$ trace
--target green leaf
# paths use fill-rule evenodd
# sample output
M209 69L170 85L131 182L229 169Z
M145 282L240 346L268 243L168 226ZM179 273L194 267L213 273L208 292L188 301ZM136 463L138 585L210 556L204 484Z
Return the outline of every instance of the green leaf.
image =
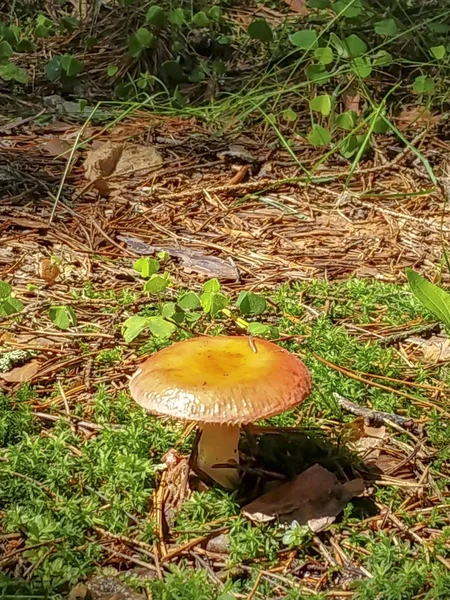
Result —
M148 29L144 28L139 28L136 32L136 36L141 46L141 47L146 48L150 47L154 42L156 39L153 33L151 33Z
M354 73L358 75L359 77L364 78L368 77L372 73L372 68L370 58L366 57L356 57L353 61L352 69Z
M330 35L329 40L332 45L333 45L337 52L338 56L345 58L348 58L349 55L347 46L344 41L340 39L337 35L332 32Z
M160 263L156 260L151 258L145 257L137 259L133 265L133 269L140 273L142 277L147 279L152 275L156 273L160 270Z
M37 24L38 25L42 25L46 27L52 27L53 23L50 19L49 19L42 13L38 15L36 20Z
M30 40L23 38L18 43L15 48L17 52L25 53L30 52L34 52L35 48L35 44Z
M317 31L309 29L311 30L302 30L295 33L289 36L290 43L300 49L309 50L317 46Z
M309 143L315 147L319 147L328 145L331 141L331 134L329 130L319 125L313 125L312 129L307 138Z
M200 298L202 307L205 313L209 313L212 317L216 315L219 311L228 306L229 302L227 297L223 294L217 292L204 291Z
M360 38L356 34L352 34L345 39L345 43L350 57L354 58L366 53L368 48L366 43Z
M163 292L169 285L169 280L167 276L164 276L153 274L150 278L146 283L144 287L144 291L151 293L155 293L157 294Z
M312 82L319 84L323 84L327 83L330 79L330 74L327 70L321 63L317 65L308 65L306 69L306 74L308 79Z
M196 293L189 291L180 297L177 302L178 306L184 310L194 310L200 307L200 299Z
M360 15L362 11L362 8L360 0L353 1L351 0L338 0L332 4L332 9L337 15L342 16L346 18L354 18Z
M441 321L448 326L450 326L450 294L427 280L418 273L407 267L406 274L410 288L415 297L420 301L422 305L437 317Z
M266 334L270 331L268 326L261 323L255 322L251 322L253 323L249 323L247 330L250 335L260 336Z
M204 80L206 76L204 71L202 67L200 66L196 66L191 72L188 77L189 81L193 83L197 83Z
M446 56L447 52L445 46L441 45L437 46L434 46L430 48L430 52L434 58L438 60L442 60Z
M184 12L182 8L174 8L169 14L168 19L171 24L181 27L185 22L185 19Z
M297 120L298 116L296 112L291 108L289 107L283 111L282 116L283 119L289 122L294 122Z
M424 75L416 77L413 83L413 88L415 92L419 94L428 93L432 92L434 89L434 80L431 78Z
M242 315L257 315L262 314L266 310L267 306L266 300L263 296L250 292L242 291L239 295L236 303Z
M382 36L389 37L395 36L398 32L398 28L396 23L394 19L388 18L389 19L382 20L375 23L374 28L376 33Z
M29 76L26 70L17 66L12 63L8 63L4 65L0 65L0 78L5 81L9 81L13 80L19 83L26 84L29 80Z
M167 338L171 336L176 329L176 325L167 321L164 318L157 316L153 317L148 317L148 326L152 334L156 337L163 338Z
M362 135L352 135L345 139L340 147L340 153L344 158L349 159L355 155L360 149L365 142L366 136Z
M388 66L392 64L393 63L393 59L392 55L388 52L383 50L379 50L376 54L372 56L372 62L373 66Z
M213 5L208 12L208 17L212 19L212 20L219 21L222 16L222 9L217 5Z
M2 280L0 280L0 299L4 299L10 296L12 292L12 288L11 285L6 282Z
M78 75L81 71L84 65L77 59L73 56L69 54L66 54L61 57L61 67L65 72L68 77L74 77Z
M3 300L0 300L0 314L2 313L7 316L14 314L23 310L24 306L19 300L11 296Z
M186 322L190 323L194 323L198 321L201 317L202 316L201 313L195 312L187 312L189 313L185 313L185 318Z
M332 105L332 97L327 94L321 95L315 97L310 100L310 106L311 110L321 113L325 117L329 115L331 111Z
M184 77L183 70L179 63L175 60L165 61L162 65L162 69L168 78L175 82L179 82L183 81Z
M9 58L13 56L13 50L11 46L6 40L0 42L0 58Z
M184 311L177 306L174 302L168 302L162 307L161 314L165 319L171 319L177 323L182 323L185 317Z
M192 26L202 28L209 27L210 22L209 19L204 11L199 11L193 16L192 21Z
M204 292L211 292L216 293L220 291L221 287L219 280L216 278L214 278L209 280L203 284L202 288Z
M58 306L49 308L49 314L50 318L55 325L60 329L65 330L72 326L77 326L77 320L76 315L72 307L63 305L65 306Z
M328 8L330 5L330 0L308 0L307 4L309 8L313 8L320 9Z
M319 47L314 50L314 56L319 63L323 65L331 64L334 59L334 54L332 48L329 46L325 47Z
M247 32L250 38L258 40L264 43L270 43L273 39L273 33L271 28L267 21L263 18L256 18L249 26Z
M114 64L110 64L109 66L108 64L107 73L108 77L114 77L117 73L119 69L119 67L118 66Z
M61 56L56 55L47 63L45 67L45 71L47 78L51 81L56 81L61 75L62 68L61 63Z
M136 32L128 37L128 50L132 57L136 58L143 50L152 46L156 39L154 35L148 29L144 28L139 28Z
M133 316L125 320L125 321L122 325L122 334L126 342L128 343L134 340L148 325L149 317Z
M382 134L386 133L390 130L390 126L388 122L380 116L378 117L377 117L374 124L373 125L373 132L377 134Z
M62 29L69 32L69 33L74 31L79 25L79 19L69 16L65 16L61 18L60 25L61 29Z
M34 33L35 37L42 38L48 38L50 34L50 29L42 25L39 25L35 28Z
M152 5L148 10L146 16L146 22L158 28L164 27L166 23L166 16L165 11L161 7L157 5Z
M336 126L342 129L347 130L352 130L355 126L357 119L357 115L355 111L349 110L341 114L336 117L335 122Z

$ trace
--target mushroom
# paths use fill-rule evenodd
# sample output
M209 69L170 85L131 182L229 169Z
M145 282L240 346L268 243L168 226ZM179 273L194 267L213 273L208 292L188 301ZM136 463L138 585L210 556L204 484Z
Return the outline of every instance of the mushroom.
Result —
M238 449L240 425L249 423L278 414L302 402L310 393L312 386L311 375L303 363L293 355L271 342L244 336L218 336L214 337L199 337L176 343L156 353L146 360L131 378L130 391L134 400L150 412L196 422L201 429L197 450L196 467L226 488L234 488L237 478L237 470L233 468L214 468L214 464L239 463Z

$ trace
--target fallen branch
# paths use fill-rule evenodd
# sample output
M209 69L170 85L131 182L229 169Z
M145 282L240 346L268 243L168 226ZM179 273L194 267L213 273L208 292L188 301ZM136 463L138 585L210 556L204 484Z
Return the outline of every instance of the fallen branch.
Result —
M375 410L360 406L343 397L336 393L332 394L342 409L356 416L362 416L372 422L380 424L393 423L398 426L405 428L411 428L413 425L413 420L396 414Z

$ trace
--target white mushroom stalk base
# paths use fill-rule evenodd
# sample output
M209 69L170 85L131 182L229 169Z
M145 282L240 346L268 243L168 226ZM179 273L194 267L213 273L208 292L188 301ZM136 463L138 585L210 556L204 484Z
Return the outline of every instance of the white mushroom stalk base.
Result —
M240 428L238 425L234 426L217 424L203 424L201 436L197 448L197 464L198 468L224 487L230 489L236 486L239 475L238 470L233 468L213 468L213 464L223 464L233 462L237 464L239 460L238 448L240 432Z

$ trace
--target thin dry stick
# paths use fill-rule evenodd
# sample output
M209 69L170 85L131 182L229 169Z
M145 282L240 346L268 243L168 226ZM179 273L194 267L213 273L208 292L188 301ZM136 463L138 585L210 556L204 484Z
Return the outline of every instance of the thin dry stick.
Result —
M410 428L413 424L413 420L402 416L391 413L380 411L378 411L358 405L336 393L332 394L342 408L353 415L366 417L371 421L379 423L394 423L401 427Z
M309 351L318 361L335 370L347 376L363 383L365 383L371 386L376 387L397 395L416 401L421 401L422 399L402 391L383 385L360 376L348 369L339 366L323 358L319 355L313 351Z

